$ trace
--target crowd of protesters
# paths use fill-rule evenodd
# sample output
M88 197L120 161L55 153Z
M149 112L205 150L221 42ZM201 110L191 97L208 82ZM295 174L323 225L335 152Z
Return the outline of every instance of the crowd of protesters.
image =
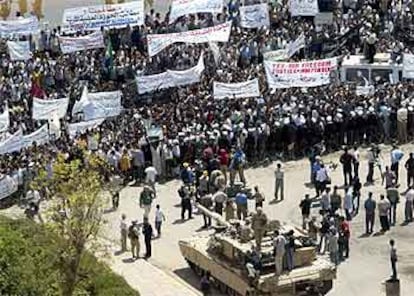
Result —
M402 144L414 136L414 98L410 97L414 88L414 83L407 81L391 84L380 77L375 79L375 93L368 97L355 95L355 86L343 84L335 78L330 85L312 88L293 88L274 90L268 88L262 65L263 53L282 48L303 33L306 38L306 47L293 56L292 60L312 59L361 53L371 57L375 51L392 53L393 62L401 62L401 53L409 52L414 40L412 15L414 6L412 1L334 1L332 7L334 16L332 25L315 26L312 17L290 17L287 1L271 1L269 8L271 24L269 28L246 29L239 27L239 1L231 0L220 15L202 14L184 16L169 25L168 14L164 17L152 10L147 14L144 26L121 29L103 29L106 44L110 41L113 51L113 60L108 62L104 48L68 54L60 53L58 36L64 35L60 28L44 28L38 36L19 37L30 41L33 58L25 62L13 62L8 55L5 40L1 38L0 75L0 88L1 112L8 105L10 116L10 135L20 127L26 135L38 128L45 122L32 120L31 113L33 96L45 99L70 98L68 114L61 122L62 136L46 145L27 148L17 153L0 155L1 173L20 176L21 184L32 177L27 173L37 167L49 167L58 152L73 154L80 147L86 147L106 157L115 170L129 175L132 168L137 179L141 181L145 167L153 165L160 178L174 177L179 172L178 167L185 162L193 164L207 151L218 155L221 148L230 155L238 147L245 153L248 163L276 155L284 159L300 157L314 153L315 149L333 151L345 144L349 146L398 139ZM71 108L81 96L82 89L86 84L90 92L121 90L124 110L120 116L107 120L100 126L72 140L66 132L67 124L79 119L71 117ZM233 24L229 42L219 44L219 57L215 56L208 44L176 44L151 57L147 55L146 35L154 33L179 32L212 26L233 19ZM168 69L181 70L188 69L196 64L203 51L206 68L199 83L138 96L135 79L136 75L149 75L163 72ZM214 100L211 91L213 81L228 82L240 82L257 77L260 83L261 96L256 98ZM147 141L144 120L148 120L163 130L163 139ZM261 1L244 1L244 5L259 3Z

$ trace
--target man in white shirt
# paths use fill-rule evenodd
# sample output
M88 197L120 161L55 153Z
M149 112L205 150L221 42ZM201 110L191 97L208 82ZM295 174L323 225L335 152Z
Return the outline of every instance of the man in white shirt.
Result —
M279 196L279 190L280 192L280 200L283 200L284 198L284 172L280 163L277 164L277 168L275 171L275 192L274 197L275 195L275 200L278 200Z
M155 220L155 225L157 232L157 237L161 237L161 230L162 222L166 220L165 216L163 212L160 208L160 205L158 204L156 205Z
M353 154L354 175L354 179L355 178L359 176L359 172L360 154L357 146L355 146L354 149L352 156Z
M273 244L275 256L275 271L276 275L280 275L282 273L283 269L283 260L286 248L286 240L284 236L280 234L278 230L274 230L274 237Z
M408 138L407 133L408 112L408 110L406 107L406 104L404 103L397 111L397 123L398 139L399 143L406 143Z
M316 190L317 196L321 195L319 194L324 191L329 180L329 177L328 172L324 164L321 164L319 169L316 173L315 182L316 180Z
M414 186L410 186L408 191L406 192L405 197L406 200L405 205L405 222L408 223L413 221L413 209L414 191Z
M127 251L127 244L128 230L128 226L126 220L126 215L122 213L120 225L121 239L121 251L123 252Z

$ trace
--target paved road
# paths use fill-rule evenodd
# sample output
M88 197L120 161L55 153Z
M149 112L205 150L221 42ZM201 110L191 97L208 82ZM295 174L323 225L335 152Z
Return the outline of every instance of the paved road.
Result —
M402 288L401 295L410 295L414 288L414 225L402 226L396 226L388 233L384 235L365 238L359 237L364 231L364 214L360 214L352 221L351 258L339 266L338 278L335 282L333 290L328 294L332 296L347 296L354 295L375 296L384 295L382 282L390 275L390 270L388 256L388 240L392 238L396 239L400 259L399 266ZM202 218L197 216L192 220L181 222L180 215L179 200L177 194L179 182L174 181L167 184L158 186L159 197L156 201L164 210L167 217L162 238L154 240L153 257L149 262L162 269L173 273L197 288L199 279L193 275L181 255L178 246L179 239L196 235L207 235L206 231L201 231ZM309 169L307 160L285 163L286 177L286 200L277 204L265 204L264 209L268 216L299 225L301 220L298 205L305 193L315 193L305 186L309 177ZM138 198L141 188L135 187L128 187L122 192L120 209L116 212L107 214L108 221L104 235L118 241L118 224L121 213L126 213L129 219L142 219L142 211L138 206ZM251 185L259 185L270 199L273 191L273 175L274 165L248 170L246 175ZM379 175L376 170L377 186L364 187L362 191L364 200L368 191L373 191L377 200L383 191L380 185ZM339 166L336 171L332 173L333 181L342 184L341 168ZM399 204L398 215L398 225L403 222L403 208ZM361 176L365 179L367 166L364 160L361 165ZM401 179L405 188L405 170L401 169ZM338 154L324 158L326 160L338 160ZM388 152L383 152L386 163L389 163ZM376 231L380 227L377 218ZM403 149L408 153L408 146ZM153 220L152 212L149 219ZM132 269L129 264L127 269ZM137 272L140 267L136 266Z

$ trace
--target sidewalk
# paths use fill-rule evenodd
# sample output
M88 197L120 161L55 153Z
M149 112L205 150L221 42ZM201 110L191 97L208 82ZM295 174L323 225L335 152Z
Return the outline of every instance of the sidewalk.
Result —
M198 296L202 294L189 286L179 278L169 274L156 267L149 262L143 259L140 259L133 261L130 256L130 252L125 252L127 253L117 256L111 255L110 258L104 259L114 272L115 272L124 278L130 286L140 292L140 296L175 296L179 295L194 296Z

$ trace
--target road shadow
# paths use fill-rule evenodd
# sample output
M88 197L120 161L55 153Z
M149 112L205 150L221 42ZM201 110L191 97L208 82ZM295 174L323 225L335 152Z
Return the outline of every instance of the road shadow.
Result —
M364 233L359 236L357 237L360 238L366 238L371 236L371 234L369 233Z
M130 263L134 263L137 259L130 257L132 258L126 258L122 259L122 262L127 264Z
M386 233L382 231L379 231L373 234L374 237L382 236Z
M186 220L178 219L177 219L171 223L174 225L181 224L182 224L186 222Z
M117 250L119 251L115 251L113 255L116 256L118 256L126 252L127 251Z
M107 214L112 213L116 211L117 210L113 208L109 208L107 209L106 209L102 212L105 214Z
M175 274L179 277L185 282L189 285L193 287L194 289L199 290L200 286L200 280L198 276L188 267L184 268L183 268L175 270L172 272Z
M283 201L283 200L280 199L276 200L274 199L269 202L270 205L277 204Z
M406 221L402 223L401 222L400 226L406 226L410 224L410 222Z

